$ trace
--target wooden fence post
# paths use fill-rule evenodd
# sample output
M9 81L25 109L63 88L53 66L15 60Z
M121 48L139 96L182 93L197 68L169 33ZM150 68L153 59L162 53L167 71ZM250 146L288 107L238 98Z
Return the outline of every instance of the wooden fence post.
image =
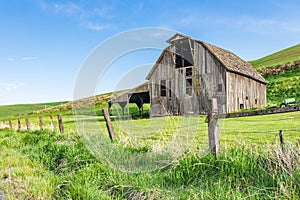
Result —
M19 117L18 120L18 130L21 130L21 121Z
M9 125L10 129L13 129L12 122L13 121L9 120Z
M102 110L104 117L104 118L106 122L106 126L108 130L109 136L111 140L115 140L116 138L114 131L114 129L112 125L109 112L108 108L106 108L102 109Z
M6 126L5 120L2 121L3 127L7 127Z
M40 116L39 119L40 129L43 130L44 128L42 116Z
M210 110L208 114L208 131L209 143L209 147L210 151L214 153L217 156L220 151L220 131L218 125L218 113L217 100L216 98L212 98L211 102L211 106Z
M284 144L284 138L282 130L279 130L279 133L280 141L283 154L285 151L285 147L284 146L285 142Z
M58 116L58 121L60 133L64 133L64 128L62 120L62 116L60 113Z
M27 130L28 131L30 131L30 123L28 118L25 119Z

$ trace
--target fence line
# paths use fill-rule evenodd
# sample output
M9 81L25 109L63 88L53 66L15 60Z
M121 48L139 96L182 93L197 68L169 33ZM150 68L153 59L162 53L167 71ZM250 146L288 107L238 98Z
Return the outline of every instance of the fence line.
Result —
M39 120L39 124L38 126L34 126L30 121L28 117L25 117L25 125L26 126L22 127L22 122L20 117L17 118L17 127L15 127L14 129L13 124L11 119L7 120L8 121L8 125L6 124L6 120L2 120L2 125L0 122L0 129L9 128L9 129L13 129L19 131L23 131L38 130L42 130L47 129L47 126L45 126L44 121L42 116L39 116L38 122ZM58 114L57 119L58 126L60 133L64 133L64 128L62 115L60 114ZM56 127L52 115L49 115L50 121L50 128L48 129L54 131ZM37 128L38 127L40 128Z

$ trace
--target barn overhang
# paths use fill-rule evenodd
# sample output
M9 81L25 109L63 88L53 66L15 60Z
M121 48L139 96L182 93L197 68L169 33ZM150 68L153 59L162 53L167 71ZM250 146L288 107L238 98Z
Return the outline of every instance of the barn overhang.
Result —
M148 82L142 84L137 87L126 92L118 95L114 97L110 100L108 102L110 108L113 105L111 104L117 103L124 109L125 106L129 103L135 103L139 108L140 109L143 105L145 103L150 103L150 97L149 93Z

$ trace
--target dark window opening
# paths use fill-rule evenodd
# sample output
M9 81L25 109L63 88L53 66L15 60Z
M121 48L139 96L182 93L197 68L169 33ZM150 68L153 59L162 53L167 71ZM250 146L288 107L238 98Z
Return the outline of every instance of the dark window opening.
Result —
M192 86L192 78L187 78L186 81L187 81L187 85L185 86L190 87Z
M189 61L178 55L176 55L175 62L176 62L175 64L175 68L179 68L183 67L192 66L192 65Z
M188 95L192 95L192 78L187 78L186 81L186 94Z
M240 109L244 109L244 104L240 104Z
M222 92L222 84L218 84L218 92Z
M160 95L161 97L165 97L166 95L166 81L165 80L161 80L160 85Z
M257 104L257 99L255 99L255 104Z
M246 96L246 100L248 100L248 96Z
M186 68L186 77L192 77L193 76L193 72L192 68Z

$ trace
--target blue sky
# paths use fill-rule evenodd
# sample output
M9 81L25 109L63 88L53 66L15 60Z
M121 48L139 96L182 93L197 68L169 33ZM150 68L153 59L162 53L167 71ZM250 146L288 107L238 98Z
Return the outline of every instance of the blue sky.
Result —
M300 18L299 14L300 0L273 0L229 1L222 0L174 1L161 1L157 0L145 1L87 1L81 0L73 1L19 0L0 0L0 72L1 76L0 83L0 105L8 104L42 102L69 100L73 98L74 85L82 64L94 48L107 39L118 33L133 29L147 27L158 27L171 29L229 50L246 60L256 59L285 48L300 43ZM156 60L161 52L156 50L147 50L124 56L115 62L115 67L99 84L95 93L101 93L114 90L120 81L125 69L130 71L138 66L148 64L143 70L139 70L140 77L131 83L129 79L117 89L133 86L142 81L148 70Z

